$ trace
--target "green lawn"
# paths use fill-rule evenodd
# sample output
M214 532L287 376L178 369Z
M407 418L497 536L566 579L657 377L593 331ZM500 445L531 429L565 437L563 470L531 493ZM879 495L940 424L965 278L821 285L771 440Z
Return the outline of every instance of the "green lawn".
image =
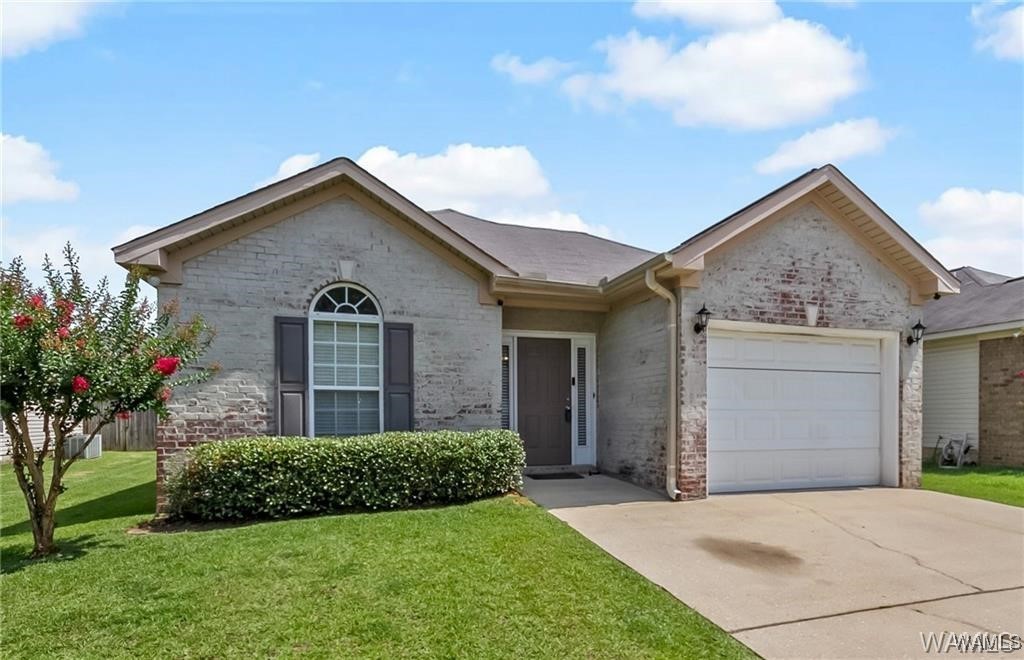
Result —
M923 468L922 485L925 489L1024 507L1024 470L1020 469L985 467L954 469L945 469L926 464Z
M605 553L540 508L514 497L434 509L313 518L203 531L133 535L124 531L152 515L154 462L153 453L109 453L99 460L81 462L72 469L59 517L58 540L64 556L40 562L25 561L31 543L21 498L9 465L0 466L0 534L2 607L0 656L52 658L173 657L557 657L620 658L647 657L749 657L748 651L725 633Z

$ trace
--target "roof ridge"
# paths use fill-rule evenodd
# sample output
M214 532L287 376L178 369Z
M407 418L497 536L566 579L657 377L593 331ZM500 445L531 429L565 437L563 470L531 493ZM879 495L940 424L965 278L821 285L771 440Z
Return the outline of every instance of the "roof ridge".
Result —
M294 174L258 187L190 215L141 235L130 239L110 248L115 250L134 242L141 238L149 237L170 227L181 225L195 218L226 207L256 193L266 190L272 187L287 183L304 175L308 175L315 170L324 170L333 165L346 161L356 166L356 163L346 156L338 156L324 162L320 163Z
M429 211L431 215L448 212L452 213L481 222L504 227L512 227L522 229L555 232L566 234L572 234L584 236L605 242L640 251L651 254L658 254L657 252L612 239L595 235L585 231L540 227L495 221L470 214L448 207Z

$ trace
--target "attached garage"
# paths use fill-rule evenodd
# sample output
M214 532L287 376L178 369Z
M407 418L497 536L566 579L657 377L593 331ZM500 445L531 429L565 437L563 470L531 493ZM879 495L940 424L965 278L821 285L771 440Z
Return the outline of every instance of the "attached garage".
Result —
M708 339L708 491L721 492L877 485L889 480L883 478L883 343L881 338L711 330Z

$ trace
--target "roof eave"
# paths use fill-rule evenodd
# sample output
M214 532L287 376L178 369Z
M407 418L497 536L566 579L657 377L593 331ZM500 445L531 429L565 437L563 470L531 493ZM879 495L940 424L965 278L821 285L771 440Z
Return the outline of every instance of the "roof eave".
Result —
M516 272L463 237L433 216L364 170L348 158L338 158L282 181L252 192L117 246L113 250L116 262L127 268L135 264L141 264L159 271L160 254L170 255L179 247L198 237L244 222L270 207L286 205L315 192L347 181L358 187L485 272L498 275L515 276Z

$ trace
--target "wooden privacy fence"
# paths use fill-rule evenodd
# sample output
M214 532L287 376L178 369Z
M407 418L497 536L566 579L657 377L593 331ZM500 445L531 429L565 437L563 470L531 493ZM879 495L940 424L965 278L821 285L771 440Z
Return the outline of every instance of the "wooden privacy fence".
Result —
M129 419L125 420L117 419L103 427L100 432L103 451L132 451L155 450L156 418L156 413L152 411L134 412ZM87 420L84 425L86 433L90 433L95 427L95 420Z

